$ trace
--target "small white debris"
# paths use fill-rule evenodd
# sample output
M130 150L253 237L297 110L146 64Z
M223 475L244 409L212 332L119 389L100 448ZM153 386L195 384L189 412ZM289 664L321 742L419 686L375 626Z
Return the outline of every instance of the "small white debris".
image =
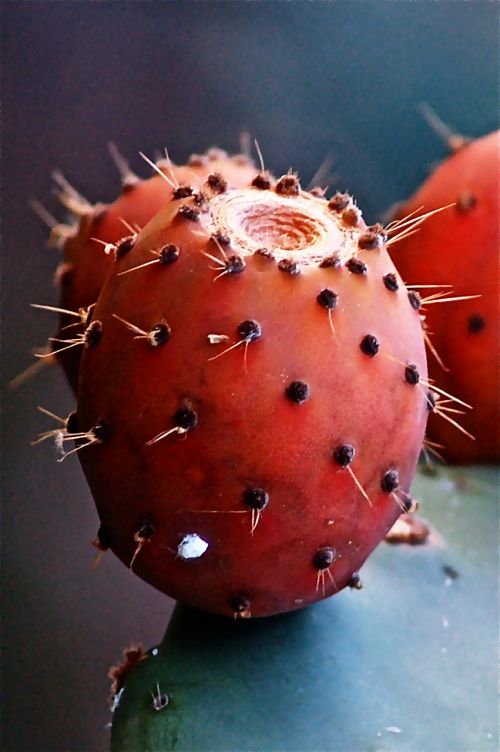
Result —
M294 600L294 604L295 604L299 605L302 604L304 599L302 598L298 598Z
M386 541L389 540L390 541L394 538L399 541L408 539L411 532L411 527L409 522L405 519L398 518L394 524L390 529L386 535Z
M210 344L219 344L221 343L229 340L229 336L228 335L220 334L209 334L208 336L208 340Z
M449 651L448 650L446 647L442 647L441 649L441 653L444 654L445 654Z
M57 452L60 456L65 454L64 445L63 447L64 436L63 431L58 431L58 432L54 434L54 441L55 447Z
M448 619L444 616L442 618L442 625L444 629L447 629L449 627L449 623Z
M208 547L208 543L195 533L191 533L184 536L177 549L177 554L179 558L186 559L192 559L201 557L204 554Z
M401 729L399 727L395 726L388 726L390 727L386 727L386 731L391 733L395 733L397 734L401 733Z
M122 687L119 691L119 692L114 695L113 698L111 706L111 713L114 713L115 711L118 707L120 703L121 697L126 687Z
M158 648L153 648L151 652L152 657L153 656L157 656L159 652Z

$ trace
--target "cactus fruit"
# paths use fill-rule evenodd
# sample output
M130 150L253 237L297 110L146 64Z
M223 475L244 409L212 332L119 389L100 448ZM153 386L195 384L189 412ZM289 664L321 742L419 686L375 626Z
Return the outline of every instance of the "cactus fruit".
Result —
M447 390L458 396L473 407L472 411L460 416L448 413L429 416L428 437L443 447L440 451L447 460L463 463L496 461L500 460L499 411L498 340L499 336L498 305L499 196L498 179L499 131L473 141L456 137L450 142L456 149L431 175L408 202L402 205L398 212L400 216L427 211L453 203L453 207L434 216L416 234L400 239L393 257L399 271L407 283L436 287L430 293L428 303L421 307L432 345L441 362L429 356L429 373ZM444 294L444 300L473 296L459 302L455 306L435 305L440 288ZM463 431L456 430L457 419ZM416 305L424 302L416 299Z
M155 587L192 606L231 617L263 616L301 607L343 589L402 512L414 506L408 491L422 443L429 404L425 351L420 320L387 253L388 239L381 225L366 227L351 197L342 193L329 200L302 190L295 173L274 180L260 172L246 189L228 190L225 183L208 176L201 191L172 200L123 249L115 247L113 268L104 285L83 338L77 416L63 438L73 438L101 518L100 538L123 562Z
M498 559L497 518L497 473L493 468L439 470L437 477L417 476L414 489L441 538L422 548L380 546L363 569L364 590L344 593L301 612L248 622L233 622L178 606L162 643L144 656L125 676L122 672L114 704L111 752L161 751L238 752L286 750L292 752L357 752L361 750L411 752L494 752L498 750L497 667L498 590L495 563Z
M60 289L60 308L75 313L71 315L62 313L56 340L66 340L70 331L75 340L83 333L90 306L95 304L104 281L114 262L109 249L121 239L119 252L123 252L131 234L148 222L175 195L180 195L187 185L194 191L200 188L210 174L221 175L231 187L240 187L247 184L258 172L250 158L243 154L228 156L223 150L212 148L202 155L192 155L186 165L175 165L167 158L152 164L156 173L148 179L142 180L131 172L122 156L112 146L112 153L122 175L122 192L113 203L91 205L58 173L54 173L60 200L78 221L75 227L67 225L56 225L51 233L62 248L63 258L56 272L55 281ZM54 341L53 349L75 393L78 385L78 374L81 352L79 347L67 349L64 342Z

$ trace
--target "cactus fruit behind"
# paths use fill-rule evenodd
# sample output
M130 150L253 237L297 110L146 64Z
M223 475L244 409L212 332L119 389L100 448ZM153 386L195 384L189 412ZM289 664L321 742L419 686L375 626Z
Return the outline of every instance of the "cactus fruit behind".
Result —
M78 218L77 227L59 226L63 258L57 270L55 280L60 289L60 308L81 313L83 323L75 322L75 316L62 314L57 339L66 339L69 331L74 339L83 332L89 306L95 304L105 279L115 261L110 252L112 245L122 239L121 253L134 232L143 226L176 195L182 194L188 185L193 192L200 188L209 174L219 174L233 187L240 187L249 183L257 172L251 159L243 154L229 156L221 149L209 149L205 155L192 155L186 165L175 165L167 159L160 160L155 164L156 171L150 179L141 180L128 169L122 157L114 150L114 155L122 174L122 192L112 204L98 204L93 206L86 201L56 172L55 177L59 182L61 202ZM77 389L81 348L64 349L64 343L58 342L53 345L57 356L75 393Z
M345 193L328 200L301 190L297 176L289 173L275 182L260 173L245 190L228 190L225 182L208 177L202 193L173 200L115 257L115 266L104 286L85 333L77 414L67 432L76 431L77 449L99 511L101 540L140 576L167 594L198 608L229 616L262 616L298 608L344 588L399 515L413 506L408 491L423 439L428 407L425 353L420 320L389 257L382 226L365 227L359 209Z
M263 620L236 623L178 606L163 641L120 679L114 704L111 752L234 752L276 752L281 749L290 752L358 752L371 750L389 752L496 752L498 748L497 667L498 603L497 472L491 468L443 470L437 477L416 477L415 490L441 539L421 548L380 546L362 571L364 589L344 593L304 611Z
M429 373L444 389L455 394L474 408L465 415L448 414L448 418L455 419L475 440L461 432L441 415L430 415L428 428L429 438L445 447L439 450L446 459L456 462L492 462L500 460L498 342L499 338L498 296L499 248L499 194L498 189L499 131L470 142L456 141L457 149L429 177L410 200L399 209L400 216L422 211L430 211L454 202L453 207L429 219L416 234L401 239L395 248L394 260L405 282L423 286L432 285L436 288L425 291L431 298L422 308L431 341L445 368L433 357L429 356ZM441 291L451 298L480 295L453 305L439 304L433 294Z

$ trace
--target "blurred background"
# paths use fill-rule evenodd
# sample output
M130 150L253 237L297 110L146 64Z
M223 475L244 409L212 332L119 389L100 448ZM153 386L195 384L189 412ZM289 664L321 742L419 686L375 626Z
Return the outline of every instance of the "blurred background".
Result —
M56 325L52 315L30 309L30 302L57 304L52 279L59 253L45 247L47 231L27 206L33 196L57 214L57 201L51 193L50 171L58 167L90 201L114 199L120 183L106 148L112 138L140 174L148 173L138 154L167 146L175 162L213 145L237 152L242 130L258 138L267 167L279 174L294 166L307 183L329 153L334 159L335 186L353 192L370 223L380 217L391 204L409 194L425 176L430 166L445 156L447 148L417 112L418 102L427 101L449 125L472 137L498 128L498 3L485 0L325 2L152 2L29 2L2 3L3 107L2 119L3 309L3 385L31 363L30 348L44 344ZM147 647L161 639L172 603L137 579L108 553L96 571L91 571L97 517L76 456L57 465L53 447L43 444L32 449L29 443L48 423L35 409L39 404L64 416L73 408L73 400L61 373L49 367L17 391L4 390L3 429L3 749L10 752L98 752L107 748L109 715L107 670L131 641L142 640Z

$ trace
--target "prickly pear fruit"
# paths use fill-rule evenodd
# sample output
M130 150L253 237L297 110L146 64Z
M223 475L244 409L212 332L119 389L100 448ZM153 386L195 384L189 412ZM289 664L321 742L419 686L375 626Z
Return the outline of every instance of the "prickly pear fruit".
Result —
M463 140L458 143L459 148L436 169L409 201L400 208L399 215L404 216L413 212L429 211L452 203L456 205L429 219L416 234L401 239L395 247L393 259L406 283L437 286L435 290L425 290L431 296L441 290L446 294L442 305L432 298L421 308L433 347L442 361L442 365L431 355L429 359L430 376L438 380L444 389L458 396L474 408L462 416L445 412L429 416L428 437L443 447L440 451L447 460L463 463L500 460L498 343L499 339L498 302L499 199L498 180L499 131L470 142ZM480 295L448 306L445 299L473 295ZM457 422L474 440L458 430L451 420Z
M66 227L61 239L63 259L56 273L56 283L60 288L60 307L81 315L82 323L75 323L75 317L67 314L61 315L58 339L64 339L67 335L66 326L75 338L83 332L89 307L95 303L105 279L113 265L113 258L109 252L112 245L123 239L119 252L122 252L131 234L144 225L175 195L180 195L188 185L193 191L201 187L209 174L221 175L231 187L243 187L256 175L255 166L250 158L242 154L230 156L220 149L211 149L202 155L192 155L186 165L175 165L168 159L159 160L155 166L157 171L150 179L141 180L129 170L121 155L114 151L115 158L122 174L122 192L112 204L98 204L93 206L79 196L69 184L56 173L55 177L59 182L61 200L78 218L78 223L74 229ZM81 353L79 348L64 350L64 343L54 342L54 350L75 393L78 385L78 373Z
M115 252L115 267L105 283L85 335L80 376L76 435L78 452L99 511L102 537L123 562L158 589L198 608L229 616L261 616L298 608L344 588L399 515L413 506L408 491L423 439L428 407L425 351L420 320L386 251L387 237L380 225L367 228L349 195L338 194L328 201L303 191L294 173L273 181L260 174L247 189L229 190L208 178L201 193L171 202L138 234L125 253Z

